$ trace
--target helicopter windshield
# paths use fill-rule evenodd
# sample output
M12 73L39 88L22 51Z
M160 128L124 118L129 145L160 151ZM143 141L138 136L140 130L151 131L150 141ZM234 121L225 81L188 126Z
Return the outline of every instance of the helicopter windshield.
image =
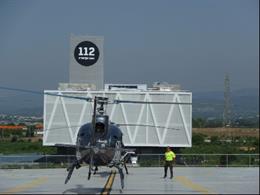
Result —
M96 124L96 133L103 134L105 131L105 125L103 123L99 122L97 123Z

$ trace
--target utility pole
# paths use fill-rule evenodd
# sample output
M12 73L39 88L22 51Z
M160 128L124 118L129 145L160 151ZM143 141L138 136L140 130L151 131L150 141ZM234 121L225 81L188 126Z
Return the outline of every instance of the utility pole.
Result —
M231 123L231 112L230 95L230 82L229 75L230 74L226 73L224 81L224 104L223 121L223 127L230 127Z

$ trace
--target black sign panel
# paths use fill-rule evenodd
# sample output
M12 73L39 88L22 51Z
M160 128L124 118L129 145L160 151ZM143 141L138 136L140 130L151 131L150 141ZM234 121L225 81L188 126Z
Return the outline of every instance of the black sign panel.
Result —
M80 64L84 66L90 66L96 63L99 57L99 51L97 46L93 43L89 41L84 41L80 43L76 46L76 47L74 51L74 57L76 61Z

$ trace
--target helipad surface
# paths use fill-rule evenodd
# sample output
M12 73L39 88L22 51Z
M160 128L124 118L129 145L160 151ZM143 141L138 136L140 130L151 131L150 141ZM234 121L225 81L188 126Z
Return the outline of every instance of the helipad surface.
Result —
M99 168L99 172L89 180L87 180L88 167L82 167L81 169L75 170L69 182L65 186L64 181L67 174L66 169L4 169L0 170L0 174L1 178L0 183L0 193L17 193L48 194L52 193L59 194L98 194L102 193L119 194L181 194L208 194L212 193L216 194L226 194L230 193L235 194L259 194L259 167L253 168L241 168L197 167L178 167L174 168L174 179L163 179L163 167L149 168L129 167L129 175L125 175L125 187L123 191L120 190L120 184L119 173L111 174L111 169L104 167Z

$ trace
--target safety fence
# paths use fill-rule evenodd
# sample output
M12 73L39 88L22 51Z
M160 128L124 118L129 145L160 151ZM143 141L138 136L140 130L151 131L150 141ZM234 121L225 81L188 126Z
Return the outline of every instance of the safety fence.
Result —
M173 166L188 167L250 167L259 167L259 154L176 154L176 158ZM33 155L0 155L0 169L29 168L65 168L76 159L74 155ZM164 165L164 154L137 154L139 155L129 156L127 163L128 166L153 167L160 167Z
M203 167L254 167L259 167L259 154L176 154L176 158L174 162L174 166L185 166L190 167L194 166ZM164 155L160 154L141 154L143 155L138 155L137 160L139 166L163 166L164 164Z

